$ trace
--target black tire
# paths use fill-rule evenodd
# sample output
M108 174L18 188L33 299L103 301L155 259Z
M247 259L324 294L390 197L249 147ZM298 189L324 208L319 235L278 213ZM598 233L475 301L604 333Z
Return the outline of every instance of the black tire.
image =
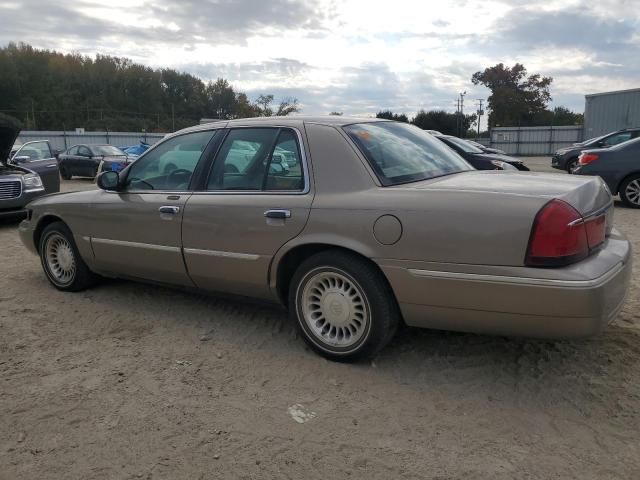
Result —
M40 239L39 248L41 263L46 276L50 283L59 290L64 291L77 292L90 287L96 283L98 277L90 270L81 257L79 253L71 232L67 225L62 222L54 222L44 228ZM64 248L66 256L71 255L73 263L73 273L69 275L69 278L63 277L55 272L52 265L56 262L63 263L58 259L61 255L60 248ZM51 249L55 246L49 243L58 242L63 245L56 250L56 255L52 255ZM55 256L56 260L52 260L52 256Z
M371 263L353 254L339 250L327 250L314 255L305 260L297 269L290 283L288 303L290 314L295 321L306 343L316 352L330 360L348 362L371 358L391 341L400 323L400 313L393 293L388 283L380 271ZM339 294L347 301L346 318L338 321L352 322L347 327L340 325L337 329L345 340L353 336L349 328L354 328L354 338L361 335L355 343L343 347L329 344L320 338L318 332L314 333L310 321L319 329L319 322L325 329L330 322L328 319L312 320L313 315L325 315L325 307L333 310L326 315L343 315L343 309L339 305L337 314L333 304L327 305L329 300L326 295L333 295L339 299ZM364 311L363 319L368 315L362 325L353 323L357 318L352 314L355 310L345 295L325 290L322 300L314 293L308 298L318 298L317 309L305 318L306 305L313 301L304 298L305 289L309 287L311 292L317 291L313 285L317 285L320 278L338 275L338 286L341 278L345 280L346 292L355 292L354 298L360 299L360 311ZM327 334L335 328L330 327Z
M66 169L65 167L60 166L59 169L60 175L62 179L67 180L71 180L72 176Z
M636 209L640 208L640 198L634 194L640 186L640 175L636 174L628 177L621 183L619 190L619 194L622 201L625 206Z
M576 157L571 159L567 162L566 167L567 173L572 174L576 167L578 163L578 158Z

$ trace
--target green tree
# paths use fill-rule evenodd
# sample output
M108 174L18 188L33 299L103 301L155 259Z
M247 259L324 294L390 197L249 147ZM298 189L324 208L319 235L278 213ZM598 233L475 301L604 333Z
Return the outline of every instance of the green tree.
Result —
M500 63L492 67L487 68L483 71L474 73L471 79L474 85L482 84L492 92L488 99L488 106L491 111L489 115L489 126L505 126L528 125L533 121L534 116L544 111L551 98L549 88L553 79L549 77L543 77L539 74L527 75L527 70L522 64L516 63L512 68Z
M0 111L19 118L26 129L70 129L81 127L91 130L167 131L197 124L201 118L239 118L274 114L272 106L273 95L262 95L257 102L251 102L245 93L235 91L227 80L220 78L207 84L193 75L170 69L154 69L123 58L99 55L94 58L75 54L64 54L53 51L36 49L28 45L11 43L0 49ZM286 115L301 110L297 99L285 98L279 104L275 114Z
M460 135L464 136L477 119L477 114L466 115L462 115L458 113L447 112L443 110L438 110L428 111L420 110L413 119L412 123L422 129L427 130L435 130L448 135Z
M401 114L396 114L389 110L385 110L377 113L376 118L392 120L405 123L409 123L409 119L407 115L403 113Z

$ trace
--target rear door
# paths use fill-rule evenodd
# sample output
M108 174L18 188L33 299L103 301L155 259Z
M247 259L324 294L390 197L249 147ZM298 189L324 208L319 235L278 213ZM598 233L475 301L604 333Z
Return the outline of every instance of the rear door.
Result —
M272 258L285 243L299 234L307 222L313 197L304 147L302 132L293 128L235 128L228 131L201 191L195 191L185 206L182 235L184 258L191 278L199 288L269 298L268 274ZM287 169L275 160L273 151L288 158Z
M39 174L41 178L47 193L52 193L60 191L60 180L58 164L48 141L32 141L24 144L16 153L13 158L16 163Z

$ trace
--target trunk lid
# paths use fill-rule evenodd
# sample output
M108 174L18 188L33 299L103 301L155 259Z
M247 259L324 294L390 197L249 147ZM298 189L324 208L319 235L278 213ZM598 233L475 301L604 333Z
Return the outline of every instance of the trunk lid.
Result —
M432 190L477 192L492 195L505 195L505 201L509 201L508 196L524 196L562 200L569 204L584 216L590 215L612 204L612 197L606 185L600 177L565 175L550 173L491 171L471 171L404 185L400 187L420 189L427 188Z
M11 149L20 132L20 123L14 118L0 113L0 163L6 164L11 151Z

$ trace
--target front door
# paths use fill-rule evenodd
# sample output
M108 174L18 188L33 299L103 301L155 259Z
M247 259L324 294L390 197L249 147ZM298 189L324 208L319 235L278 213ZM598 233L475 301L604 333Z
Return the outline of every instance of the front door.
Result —
M14 162L39 174L42 180L46 193L52 193L60 191L60 181L58 163L52 151L48 141L32 141L24 144L16 153L13 158Z
M202 289L269 298L268 274L272 258L283 245L301 232L308 218L312 201L312 195L301 132L290 128L236 128L228 131L206 181L204 191L195 191L186 203L183 219L183 252L188 271L195 284Z
M214 135L214 130L186 134L171 138L157 146L135 162L124 174L122 192L103 192L93 204L91 236L91 242L98 270L103 272L151 280L169 284L192 286L182 257L181 226L185 206L191 194L191 181L196 166Z

